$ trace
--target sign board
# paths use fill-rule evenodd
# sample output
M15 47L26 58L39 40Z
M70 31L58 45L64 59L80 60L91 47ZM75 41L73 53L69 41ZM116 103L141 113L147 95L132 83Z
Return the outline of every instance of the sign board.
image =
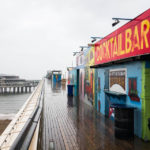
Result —
M115 61L131 57L133 57L148 54L150 54L150 9L149 9L131 21L112 33L96 43L95 44L95 65L106 63L113 61Z

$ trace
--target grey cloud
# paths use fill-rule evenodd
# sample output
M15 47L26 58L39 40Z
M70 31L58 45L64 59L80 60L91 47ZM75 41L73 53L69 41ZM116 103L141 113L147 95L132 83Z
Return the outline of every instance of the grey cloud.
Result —
M149 0L141 1L143 0L112 0L45 0L8 0L4 1L0 1L0 50L1 54L0 63L0 73L7 73L20 75L23 78L41 78L45 74L47 69L60 69L65 70L67 66L71 66L73 57L72 54L73 51L78 51L80 45L87 45L90 41L90 36L105 36L126 22L122 22L121 24L114 28L111 27L112 20L110 19L113 17L126 17L131 18L135 17L147 9L148 9L150 3Z

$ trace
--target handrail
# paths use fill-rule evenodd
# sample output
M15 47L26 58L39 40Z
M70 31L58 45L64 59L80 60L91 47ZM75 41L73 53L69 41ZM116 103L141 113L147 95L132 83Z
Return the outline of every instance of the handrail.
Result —
M40 98L38 98L38 104L28 120L25 125L21 132L17 138L14 142L10 149L11 150L27 150L29 148L32 138L34 134L34 132L38 123L38 119L39 120L42 109L42 100L41 98L42 92L41 90Z
M5 130L2 135L2 140L0 137L0 150L3 149L1 150L5 149L6 146L8 150L8 146L11 150L18 150L25 148L26 150L30 143L39 119L42 108L43 90L44 79L39 84L38 86L32 94L28 99L12 121ZM17 123L19 127L19 118L21 118L21 122L24 119L27 121L21 126L21 131L17 132L19 131L15 131L15 129L17 130ZM30 112L27 107L31 107L32 109L32 102L34 103L33 106L33 112ZM19 133L18 134L17 137L14 132L14 131ZM32 132L32 134L30 134L31 132L27 132L31 130ZM25 115L28 114L29 113L29 117ZM12 137L12 142L11 144L11 139ZM25 137L29 136L28 137L28 138ZM25 117L27 118L23 118L24 117ZM22 148L21 147L22 145Z

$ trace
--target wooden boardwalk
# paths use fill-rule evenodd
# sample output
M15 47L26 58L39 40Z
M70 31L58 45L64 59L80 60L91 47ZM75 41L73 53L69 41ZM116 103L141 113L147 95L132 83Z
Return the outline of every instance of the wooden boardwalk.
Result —
M112 121L97 113L90 107L79 100L75 100L75 99L71 97L67 97L67 93L66 92L65 87L62 87L58 84L52 85L50 81L46 80L45 83L45 96L43 109L43 113L41 118L40 139L39 137L38 149L49 150L55 149L56 150L146 150L150 149L150 143L146 143L142 141L136 137L134 139L126 140L119 140L114 137L114 126Z

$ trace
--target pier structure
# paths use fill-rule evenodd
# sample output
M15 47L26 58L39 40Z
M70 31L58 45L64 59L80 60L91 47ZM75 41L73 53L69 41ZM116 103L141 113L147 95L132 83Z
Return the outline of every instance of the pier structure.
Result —
M14 75L0 74L0 94L4 94L13 93L11 94L20 93L29 93L38 85L39 81L37 80L27 80L19 78L19 76Z
M150 8L148 10L120 28L80 53L76 57L76 64L77 66L68 71L68 87L67 85L68 94L66 91L66 86L62 84L57 75L51 80L46 79L41 81L38 86L15 117L11 122L3 133L0 138L0 150L62 150L150 150L150 122L150 96L149 92L150 86L150 50L149 46L150 40L147 36L150 31L149 25L150 19ZM113 46L107 47L105 51L104 47L110 42L110 38ZM134 45L133 50L131 44L129 48L127 42ZM69 95L69 86L71 90L73 94ZM135 38L136 36L138 44L135 44ZM126 44L126 50L121 46ZM119 43L119 50L117 54L118 41ZM7 91L6 87L4 87L3 91ZM138 33L140 33L141 38L140 39ZM133 33L134 38L130 35ZM140 21L135 24L138 19Z
M36 86L37 86L39 81L31 80L33 81L18 82L1 83L0 84L0 94L4 94L11 93L15 94L16 93L31 93L31 91L33 91Z
M138 149L146 150L150 148L150 143L146 143L142 141L136 137L130 140L122 140L115 138L114 133L114 125L113 121L97 112L91 107L87 104L82 101L79 97L67 96L66 88L60 82L56 82L56 85L52 85L50 80L45 79L41 81L32 94L27 100L23 106L5 130L0 137L0 150L55 150L86 150L84 149L95 150L101 149L104 150L127 150L125 149L134 150L140 150Z

